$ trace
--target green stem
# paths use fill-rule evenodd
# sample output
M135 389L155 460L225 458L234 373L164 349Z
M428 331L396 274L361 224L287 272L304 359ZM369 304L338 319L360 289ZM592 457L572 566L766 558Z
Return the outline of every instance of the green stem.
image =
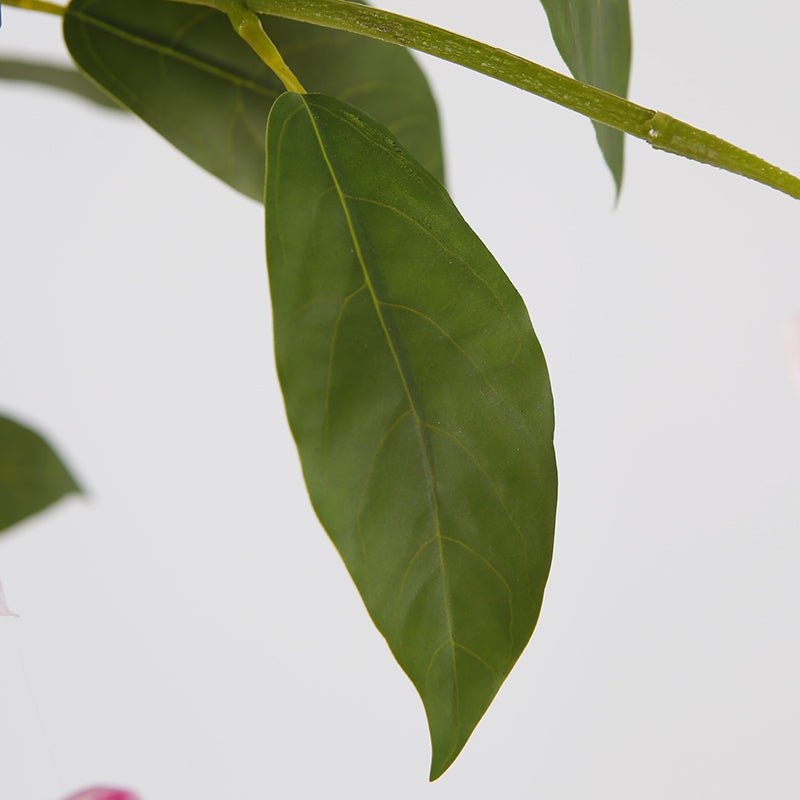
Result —
M59 16L64 16L65 7L42 0L1 0L7 6L37 11Z
M264 30L259 17L240 3L233 3L227 12L233 26L237 33L246 41L262 60L280 79L288 91L304 94L305 90L297 78L286 64L272 41Z
M175 0L196 5L205 5L218 9L228 16L235 30L252 48L262 60L281 80L288 91L306 93L296 77L285 63L281 55L265 31L257 14L249 8L245 0L211 0L207 3L203 0Z
M224 9L229 3L243 4L252 11L346 31L409 47L469 68L537 95L650 143L653 147L718 167L752 179L800 199L800 179L719 138L659 112L641 106L499 49L422 22L378 9L343 0L176 0Z

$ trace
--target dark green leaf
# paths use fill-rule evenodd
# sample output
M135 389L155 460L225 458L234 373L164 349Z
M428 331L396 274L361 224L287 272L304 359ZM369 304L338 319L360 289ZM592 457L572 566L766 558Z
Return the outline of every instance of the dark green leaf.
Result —
M72 0L64 17L64 37L73 59L89 76L201 166L252 198L263 201L264 135L269 107L283 90L282 84L234 31L227 16L208 8L158 0ZM286 61L307 89L323 91L358 103L390 127L428 168L441 177L442 159L437 112L425 78L408 51L363 37L265 16L264 25Z
M266 207L268 264L274 311L276 361L289 419L314 508L344 560L373 619L424 701L433 745L431 779L438 777L454 760L527 643L537 619L551 559L556 491L552 400L545 362L523 302L502 270L456 210L445 191L381 125L350 106L327 96L286 94L273 107L268 126Z
M76 69L13 59L0 59L0 80L6 80L35 83L65 91L81 97L92 102L110 109L121 110L121 106L106 94L99 90Z
M576 79L623 97L627 96L631 57L631 36L628 0L541 0L547 14L553 38L562 57ZM599 145L619 191L621 187L624 162L624 135L619 131L599 123L594 123Z
M14 421L0 415L0 532L31 515L37 513L70 492L81 492L79 487L47 442L36 433Z

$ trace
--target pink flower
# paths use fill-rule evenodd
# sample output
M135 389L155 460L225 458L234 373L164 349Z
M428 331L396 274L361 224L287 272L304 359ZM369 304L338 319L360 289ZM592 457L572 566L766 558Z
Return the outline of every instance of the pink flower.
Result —
M139 800L138 796L127 790L99 787L83 790L65 799L68 800Z

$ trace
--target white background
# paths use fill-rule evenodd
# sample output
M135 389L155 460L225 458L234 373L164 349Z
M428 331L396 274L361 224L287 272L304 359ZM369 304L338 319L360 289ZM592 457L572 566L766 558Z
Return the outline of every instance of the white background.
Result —
M274 373L261 210L187 161L143 124L47 89L0 85L0 409L46 431L90 491L86 498L67 500L0 538L0 576L17 619L0 619L0 799L55 800L88 783L108 782L135 788L145 800L245 798L505 798L655 800L799 796L800 704L800 394L791 377L782 328L800 313L800 204L772 190L628 141L625 187L618 206L587 120L492 80L424 57L443 115L450 189L457 204L521 290L548 358L556 401L560 494L555 559L540 623L531 643L455 765L434 785L427 784L429 748L422 705L368 618L348 577L310 509ZM776 1L633 2L634 61L630 98L715 132L799 174L799 5ZM535 0L494 0L483 9L462 0L394 0L388 6L563 69ZM57 19L4 8L0 55L67 61Z

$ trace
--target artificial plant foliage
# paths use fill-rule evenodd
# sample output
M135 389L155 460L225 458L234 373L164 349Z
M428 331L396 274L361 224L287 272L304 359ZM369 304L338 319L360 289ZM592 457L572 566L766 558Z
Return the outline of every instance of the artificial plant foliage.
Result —
M283 84L235 32L227 16L211 8L157 0L72 0L65 12L63 29L66 45L80 69L202 167L250 197L262 202L264 171L264 134L270 106L283 90ZM429 170L442 179L443 163L437 112L427 81L408 51L363 37L272 17L263 17L265 28L305 88L348 98L385 123Z
M438 777L455 759L528 641L539 614L552 551L556 494L552 399L546 365L523 302L498 264L465 222L442 187L383 126L356 108L328 96L286 93L272 106L267 131L266 232L277 367L289 419L314 509L345 562L374 621L421 696L427 713L433 749L431 779Z
M578 80L623 97L627 97L631 58L631 35L628 0L541 0L548 18L554 42L569 69ZM621 190L624 162L624 136L622 132L601 123L594 122L597 139L605 160L615 180L617 192Z
M7 0L18 6L64 15L64 33L70 52L87 75L201 165L250 197L264 202L264 132L267 136L266 220L277 363L286 407L314 508L341 554L377 626L424 701L433 743L431 778L437 778L457 756L528 641L539 615L552 549L556 494L552 401L546 367L523 303L500 268L460 216L441 186L442 161L436 110L425 79L401 44L453 61L583 113L595 121L599 142L619 188L623 169L622 130L660 148L732 170L800 197L800 180L731 145L669 116L625 101L630 61L629 14L626 0L542 0L557 45L572 73L591 87L498 49L397 14L341 0L117 0L73 0L67 9L42 0ZM38 458L25 435L3 439L0 426L0 476L23 502L30 488L11 486L18 478L48 476L43 504L77 488L41 439ZM257 52L266 39L256 11L289 67L287 84L327 94L283 94L283 85L232 29L231 20L255 21ZM7 60L5 78L35 80L79 92L79 86L58 72L21 69Z
M69 493L80 492L80 488L51 446L36 432L16 421L0 415L0 533L20 521L44 509Z

